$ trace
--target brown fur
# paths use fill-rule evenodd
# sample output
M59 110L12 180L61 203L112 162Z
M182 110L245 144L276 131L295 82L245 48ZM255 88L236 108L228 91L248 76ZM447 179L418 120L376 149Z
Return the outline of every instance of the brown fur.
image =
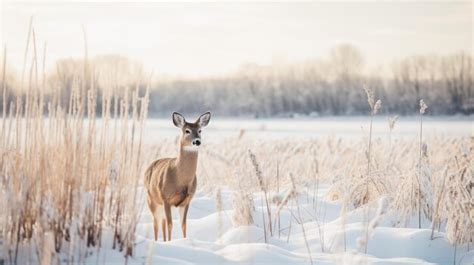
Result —
M155 240L158 240L158 235L159 223L161 222L163 237L164 241L171 240L172 223L171 206L179 207L181 218L181 225L183 237L186 237L186 221L189 205L196 191L197 184L196 173L198 154L197 150L193 151L186 150L186 147L192 146L194 141L200 137L201 126L206 126L210 118L210 112L206 123L201 123L201 118L204 114L194 123L188 123L183 120L178 124L174 121L176 126L181 127L182 133L178 157L174 158L165 158L154 161L148 168L145 173L145 186L147 189L147 202L154 219L154 232ZM166 227L168 233L166 234Z

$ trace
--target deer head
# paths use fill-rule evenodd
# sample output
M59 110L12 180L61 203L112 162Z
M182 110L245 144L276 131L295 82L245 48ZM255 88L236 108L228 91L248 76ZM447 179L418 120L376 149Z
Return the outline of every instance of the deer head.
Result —
M207 126L209 122L211 117L211 113L207 112L203 114L193 123L188 123L185 119L181 114L177 112L173 112L172 117L173 122L175 126L181 129L181 133L180 144L184 151L197 151L202 142L201 137L201 129L206 126Z

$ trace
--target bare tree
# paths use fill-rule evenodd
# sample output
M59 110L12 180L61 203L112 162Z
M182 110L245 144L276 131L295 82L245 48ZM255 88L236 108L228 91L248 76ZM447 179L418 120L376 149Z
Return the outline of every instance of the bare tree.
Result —
M400 114L412 114L418 107L418 101L421 97L431 104L430 114L474 113L473 72L473 57L466 53L445 56L427 55L406 57L394 63L391 68L393 76L389 77L376 73L369 74L364 71L364 57L358 49L350 45L341 45L332 49L328 57L320 60L310 60L298 63L265 65L249 64L244 65L236 72L223 77L193 78L156 78L151 85L149 111L153 115L179 111L189 114L212 110L221 115L241 115L257 117L282 116L292 116L297 113L305 114L340 115L362 114L367 111L366 100L361 88L364 83L376 92L384 102L384 111ZM122 56L114 55L107 55L89 59L87 68L91 75L84 81L84 61L75 59L65 59L57 61L55 71L48 75L47 90L61 89L61 96L58 100L67 104L74 86L81 89L95 87L99 101L97 105L101 109L101 98L108 96L112 90L116 96L129 89L138 88L143 92L148 77L141 64ZM117 98L109 100L111 109L117 107ZM14 87L8 87L8 91L15 91ZM7 86L15 86L7 80Z
M442 72L444 80L451 102L452 112L470 113L474 109L473 86L473 77L474 75L472 66L473 58L465 53L460 53L443 58L442 65Z

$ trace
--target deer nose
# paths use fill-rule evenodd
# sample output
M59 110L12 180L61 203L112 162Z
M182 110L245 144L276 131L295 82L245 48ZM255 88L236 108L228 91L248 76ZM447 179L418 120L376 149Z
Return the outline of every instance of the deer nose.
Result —
M201 143L202 142L198 139L197 139L193 141L193 145L199 146Z

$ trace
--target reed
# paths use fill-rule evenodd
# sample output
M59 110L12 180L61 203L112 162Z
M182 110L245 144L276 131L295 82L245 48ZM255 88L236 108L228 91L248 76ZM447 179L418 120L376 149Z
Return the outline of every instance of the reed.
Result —
M84 260L86 248L100 248L103 240L113 240L114 246L128 256L133 255L133 247L140 208L135 206L142 200L137 192L142 164L142 134L147 115L148 93L140 95L136 89L132 98L127 92L106 93L99 99L97 87L91 80L95 74L85 59L83 79L74 81L68 104L60 102L60 90L50 88L46 80L39 81L35 32L32 26L31 37L33 45L29 45L30 32L25 57L32 48L28 87L25 91L17 91L15 102L7 102L7 88L5 79L6 63L6 47L4 53L2 82L3 106L1 133L1 154L0 167L2 178L0 185L0 200L11 203L5 205L1 220L1 235L4 242L6 256L10 264L22 264L26 262L23 252L41 242L43 247L38 249L37 261L45 264L52 260L51 251L67 253L67 262L74 263ZM116 107L122 111L114 116L110 113L112 96L120 99ZM118 135L116 140L110 140L110 122L121 124L114 133ZM96 113L98 99L102 100L104 108L100 114ZM111 167L116 161L120 161L119 166L112 174ZM43 72L46 51L43 51Z
M369 132L368 147L366 155L367 157L367 170L365 183L366 189L366 193L362 202L363 203L367 203L369 200L369 185L371 178L371 170L372 140L372 136L373 118L377 113L381 107L381 101L379 100L375 101L374 92L368 87L364 86L364 89L367 95L368 101L370 108L370 123ZM368 211L368 207L366 207L366 215L367 221L366 219L367 224L365 234L365 245L364 250L367 254L368 245L369 231Z
M270 234L270 236L273 236L272 224L272 220L271 207L269 202L269 198L268 189L263 177L259 164L256 158L255 153L254 155L250 149L247 151L249 152L249 156L253 165L260 189L262 193L263 198L262 199L262 203L265 202L267 212L267 216L268 224L265 220L265 216L264 215L262 216L263 220L265 236L265 242L267 242L266 227L268 226L268 227ZM263 204L262 206L262 210L263 208Z
M421 202L421 188L422 166L422 161L423 155L422 157L423 143L423 115L425 114L426 110L428 107L423 100L422 98L420 101L420 122L419 143L419 150L418 171L418 193L417 191L418 199L418 225L420 229L421 227L421 207L422 209Z
M308 255L310 262L311 265L313 264L313 261L311 253L311 249L308 242L304 225L304 221L302 217L299 203L298 196L294 196L294 199L296 203L298 217L298 221L301 226L301 228L306 249L308 253ZM296 189L296 183L294 178L292 174L290 174L290 178L292 186L292 190L295 191Z

